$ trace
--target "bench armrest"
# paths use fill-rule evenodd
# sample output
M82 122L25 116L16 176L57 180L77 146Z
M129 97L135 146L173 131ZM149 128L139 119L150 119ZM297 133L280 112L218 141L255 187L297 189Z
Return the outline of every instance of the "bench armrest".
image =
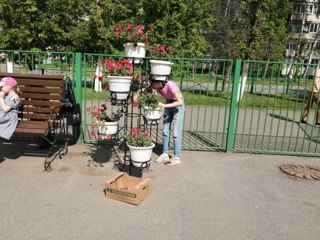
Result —
M66 107L66 104L64 103L59 104L61 105L53 106L49 107L52 109L52 113L58 113L62 108Z

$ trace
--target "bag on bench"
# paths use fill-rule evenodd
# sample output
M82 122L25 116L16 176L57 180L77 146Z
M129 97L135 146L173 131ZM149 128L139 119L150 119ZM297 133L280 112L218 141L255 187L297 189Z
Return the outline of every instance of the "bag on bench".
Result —
M74 126L81 124L81 111L80 104L75 102L77 101L76 100L75 95L73 90L72 85L70 78L67 78L66 81L66 93L65 97L66 103L66 112L68 124Z

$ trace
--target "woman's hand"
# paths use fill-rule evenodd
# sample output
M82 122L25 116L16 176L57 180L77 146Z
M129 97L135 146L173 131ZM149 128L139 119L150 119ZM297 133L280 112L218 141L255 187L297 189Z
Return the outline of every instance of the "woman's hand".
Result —
M164 108L165 106L165 104L161 102L159 102L158 105L160 108Z
M0 97L3 98L4 98L5 95L3 91L0 91Z

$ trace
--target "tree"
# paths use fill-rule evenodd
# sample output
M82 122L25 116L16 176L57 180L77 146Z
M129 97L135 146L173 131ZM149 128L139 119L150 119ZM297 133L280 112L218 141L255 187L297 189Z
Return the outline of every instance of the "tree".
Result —
M209 32L208 39L211 43L214 55L221 58L239 58L265 60L282 60L285 44L287 40L287 31L286 27L287 21L287 17L291 10L291 6L288 0L248 0L244 1L238 0L215 0L216 5L215 12L216 20L214 26Z
M221 58L235 58L265 60L282 60L285 49L285 45L287 41L287 31L286 27L287 21L287 17L291 9L291 5L288 0L247 0L243 1L239 0L214 0L216 4L215 12L216 18L215 24L208 34L208 41L212 42L212 47L214 55ZM224 87L227 83L227 77L224 81ZM245 76L247 73L248 68L245 68Z

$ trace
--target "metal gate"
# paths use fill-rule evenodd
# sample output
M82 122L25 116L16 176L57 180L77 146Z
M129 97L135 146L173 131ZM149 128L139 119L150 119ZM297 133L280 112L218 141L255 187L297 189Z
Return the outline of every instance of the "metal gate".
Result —
M307 120L308 124L301 124L300 122L303 110L307 104L309 89L311 89L314 82L316 65L285 63L277 62L243 61L241 75L234 78L236 82L239 76L239 83L236 108L235 129L233 139L233 151L269 153L297 155L306 155L319 156L318 144L320 139L319 132L319 127L315 125L315 109L317 109L319 103L315 103L312 110L311 104L306 107L311 108Z

